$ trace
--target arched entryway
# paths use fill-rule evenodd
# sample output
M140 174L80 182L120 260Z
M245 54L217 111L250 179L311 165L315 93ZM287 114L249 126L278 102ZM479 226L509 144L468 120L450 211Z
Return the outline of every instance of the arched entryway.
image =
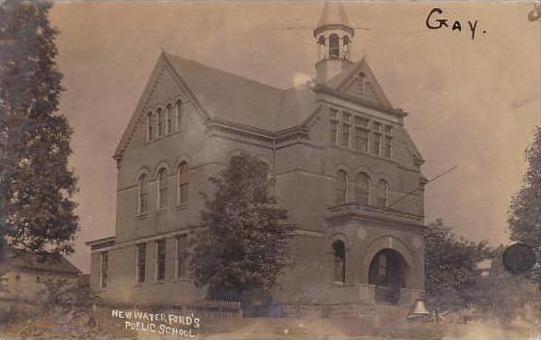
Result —
M398 304L400 296L400 288L405 288L408 271L408 267L406 261L400 253L392 249L384 249L376 253L371 262L369 270L369 284L375 285L375 295L376 303L383 304Z

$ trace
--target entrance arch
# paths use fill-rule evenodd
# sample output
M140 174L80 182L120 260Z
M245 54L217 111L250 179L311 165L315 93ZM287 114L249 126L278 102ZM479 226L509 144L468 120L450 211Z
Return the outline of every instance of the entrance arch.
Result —
M407 277L409 270L407 263L403 256L398 251L387 248L381 250L375 254L371 261L369 269L369 284L375 285L375 297L376 303L383 304L398 304L400 296L400 288L406 288Z

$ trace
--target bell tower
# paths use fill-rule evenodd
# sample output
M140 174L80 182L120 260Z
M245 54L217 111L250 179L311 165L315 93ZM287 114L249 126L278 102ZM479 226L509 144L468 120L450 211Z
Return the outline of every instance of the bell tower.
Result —
M317 75L316 80L317 83L324 83L343 71L346 66L351 63L350 58L350 53L352 41L354 34L354 29L349 23L345 10L342 4L338 3L331 3L325 2L323 10L319 22L313 33L318 46L318 61L315 66Z

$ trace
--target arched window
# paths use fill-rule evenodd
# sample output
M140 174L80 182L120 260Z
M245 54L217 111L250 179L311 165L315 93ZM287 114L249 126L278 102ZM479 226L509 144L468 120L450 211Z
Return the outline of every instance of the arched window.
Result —
M338 35L334 34L331 34L329 37L329 57L332 58L339 58L339 51L340 50L339 43L339 39Z
M138 183L138 214L142 214L147 212L148 210L148 177L146 174L142 174L139 178Z
M182 104L181 100L177 100L175 104L175 129L178 130L181 128L182 114Z
M177 204L181 204L185 203L188 199L188 164L185 162L181 162L177 169Z
M346 279L345 264L345 246L343 242L339 240L332 243L334 258L334 281L336 282L345 283Z
M388 203L388 195L389 187L388 182L382 179L378 181L377 190L377 207L380 208L386 208Z
M158 108L157 111L157 137L162 137L164 134L164 116L161 108Z
M171 106L169 103L166 107L166 133L169 134L171 133L173 129L173 124L172 126L173 119L171 110Z
M166 207L167 205L167 171L164 167L159 170L158 177L158 209L162 209Z
M346 59L350 58L349 57L349 55L350 41L349 36L345 35L343 38L343 49L344 53L343 57Z
M152 112L148 112L146 118L146 128L147 126L146 133L146 139L147 141L151 141L153 138L153 127Z
M347 195L348 181L348 176L346 172L342 170L340 170L337 174L336 192L337 204L343 204L347 202Z
M318 44L324 46L325 46L325 38L324 36L320 36L318 40Z
M360 204L364 205L368 205L369 203L369 195L370 183L370 179L367 174L361 172L357 175L355 183L355 201Z

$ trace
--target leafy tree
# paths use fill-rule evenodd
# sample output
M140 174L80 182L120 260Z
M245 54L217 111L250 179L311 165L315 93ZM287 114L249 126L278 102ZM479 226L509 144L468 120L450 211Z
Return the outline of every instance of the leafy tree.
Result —
M286 223L287 211L278 207L275 199L270 193L272 183L268 176L268 168L265 163L246 153L232 157L227 167L221 171L218 177L208 179L216 186L213 198L204 195L207 210L202 211L202 230L199 235L192 262L196 285L207 286L209 297L220 297L231 294L238 296L248 291L260 291L267 292L276 285L278 276L289 262L288 241L293 234L293 226Z
M525 157L528 163L528 168L519 191L512 199L508 220L511 240L523 243L533 248L537 254L538 264L531 270L530 277L541 282L541 269L539 263L541 260L541 126L538 126L534 134L534 139L525 152Z
M491 257L492 251L485 242L475 243L456 236L440 219L425 228L425 284L427 303L429 308L441 311L461 310L469 307L475 302L477 286L481 279L482 270L478 268L478 263Z
M57 54L55 39L58 31L50 25L47 15L52 4L45 1L26 1L6 0L0 8L0 189L3 211L0 227L2 250L5 242L9 247L33 253L58 255L72 252L74 238L78 228L78 220L74 212L75 204L71 199L77 189L75 176L68 168L68 157L72 153L69 143L72 132L64 115L58 113L59 97L63 89L61 85L62 74L58 70L54 59Z

